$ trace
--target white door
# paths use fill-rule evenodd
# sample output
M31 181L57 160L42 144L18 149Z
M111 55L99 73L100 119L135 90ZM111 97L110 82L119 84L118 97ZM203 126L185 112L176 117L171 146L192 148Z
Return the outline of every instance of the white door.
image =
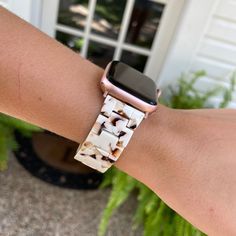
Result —
M156 81L164 61L176 24L183 6L184 0L175 1L175 0L108 0L44 0L42 5L42 17L41 28L43 31L79 53L84 57L89 59L103 68L111 59L120 60L143 72Z

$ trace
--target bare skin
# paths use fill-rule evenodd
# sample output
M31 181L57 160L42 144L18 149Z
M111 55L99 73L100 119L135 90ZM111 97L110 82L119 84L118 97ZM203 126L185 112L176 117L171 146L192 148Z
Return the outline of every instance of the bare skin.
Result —
M144 183L165 201L171 207L204 232L210 235L236 235L236 129L236 111L228 109L206 110L174 110L160 105L158 110L142 123L135 133L130 143L115 166ZM55 41L0 7L0 111L38 125L77 142L83 141L93 124L100 110L103 99L99 84L103 70Z

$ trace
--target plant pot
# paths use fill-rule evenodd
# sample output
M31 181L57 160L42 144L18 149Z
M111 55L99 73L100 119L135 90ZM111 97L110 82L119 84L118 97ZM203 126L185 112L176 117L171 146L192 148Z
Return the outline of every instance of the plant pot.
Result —
M88 167L77 161L73 158L77 148L78 148L78 144L74 142L52 133L47 131L43 132L35 133L30 137L25 137L17 131L15 134L16 140L19 145L19 149L14 152L16 157L20 164L34 176L48 183L62 187L76 189L97 189L100 184L102 180L103 175L100 173Z

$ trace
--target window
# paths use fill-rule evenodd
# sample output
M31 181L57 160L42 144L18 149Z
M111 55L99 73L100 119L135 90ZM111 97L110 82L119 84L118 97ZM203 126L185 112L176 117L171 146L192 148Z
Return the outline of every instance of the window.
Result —
M91 0L59 0L57 16L55 28L55 35L56 39L82 55L100 66L104 67L110 60L114 59L121 60L139 70L144 71L149 56L151 55L152 45L156 35L165 5L163 2L147 0Z

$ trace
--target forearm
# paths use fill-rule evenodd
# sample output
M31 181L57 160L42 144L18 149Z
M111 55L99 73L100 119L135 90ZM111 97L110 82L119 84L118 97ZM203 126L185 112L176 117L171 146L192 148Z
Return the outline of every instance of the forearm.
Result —
M0 8L0 111L38 125L75 141L80 142L85 139L101 109L103 99L99 83L103 70L53 40L6 11ZM163 106L159 106L158 111L142 122L135 132L129 144L116 164L118 168L126 172L147 185L172 207L200 228L209 232L216 232L217 226L221 221L217 217L213 223L208 210L207 201L203 201L198 180L201 176L202 172L196 173L193 164L198 156L198 146L197 139L203 138L204 134L195 135L193 126L195 119L189 118L184 111L169 109ZM218 207L215 213L219 214ZM202 199L198 203L197 199ZM201 123L198 128L201 129Z
M1 30L0 45L7 45L0 47L0 102L0 111L38 125L75 141L80 142L86 137L100 111L104 99L99 84L103 70L62 45L54 40L41 33L18 18L2 10L0 23ZM127 150L123 153L121 160L130 158L123 158L123 155L131 156L146 152L151 149L142 145L149 145L154 146L153 141L157 139L156 131L152 133L153 129L149 129L145 126L150 126L154 127L161 122L162 114L166 109L160 106L157 114L150 116L148 122L145 120L135 134L129 146L128 150L134 150L134 153L128 155ZM163 122L167 119L163 117ZM145 156L150 155L147 152Z
M74 140L79 141L85 136L94 121L94 119L99 110L102 103L102 95L99 89L99 79L102 74L102 69L96 66L43 34L15 16L0 8L0 26L1 30L0 45L0 72L1 88L0 86L1 111L39 125ZM78 124L78 129L75 128L75 124Z
M0 48L0 111L38 125L75 141L80 142L86 137L100 111L102 105L103 99L99 84L103 71L102 69L82 58L77 54L38 31L21 20L5 11L1 11L0 29L1 27ZM135 157L135 160L138 152L140 157L149 155L146 150L151 150L147 148L150 139L150 146L156 145L152 142L157 138L155 133L149 134L152 129L145 128L153 120L152 125L156 126L156 120L151 117L148 122L144 121L140 128L136 132L129 146L122 156L120 166L122 169L122 159L128 161L123 165L127 172L128 172L129 159ZM162 113L160 107L158 114Z
M102 69L82 58L77 54L38 31L21 20L5 11L1 11L0 16L1 16L0 25L1 30L0 45L7 45L0 47L0 111L38 125L75 141L80 142L84 140L92 126L96 118L99 113L104 99L99 84L103 71ZM140 168L139 164L135 167L134 163L137 163L137 159L144 160L143 166L147 165L147 156L157 156L155 148L164 135L170 133L163 131L163 135L160 134L169 124L167 120L169 109L160 106L157 113L152 115L142 123L135 133L127 149L123 153L119 161L118 166L128 172L132 171L133 176ZM154 176L146 178L151 180ZM139 177L139 173L135 177Z

